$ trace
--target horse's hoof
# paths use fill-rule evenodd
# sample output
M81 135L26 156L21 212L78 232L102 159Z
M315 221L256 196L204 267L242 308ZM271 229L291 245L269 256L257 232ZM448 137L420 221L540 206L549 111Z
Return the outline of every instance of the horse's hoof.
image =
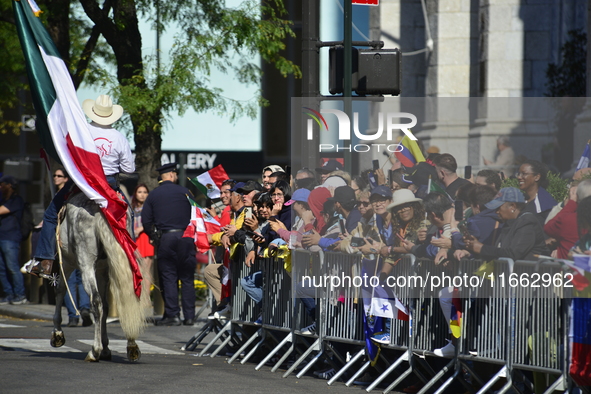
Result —
M64 336L63 331L53 331L51 336L50 345L53 347L60 347L64 345L66 341Z
M111 352L109 349L103 349L102 351L99 359L103 361L111 361L112 357Z
M132 346L127 346L127 356L130 362L138 362L141 356L141 352L138 346L136 345L130 345Z
M90 350L85 359L85 361L94 362L98 362L99 360L96 356L93 350Z

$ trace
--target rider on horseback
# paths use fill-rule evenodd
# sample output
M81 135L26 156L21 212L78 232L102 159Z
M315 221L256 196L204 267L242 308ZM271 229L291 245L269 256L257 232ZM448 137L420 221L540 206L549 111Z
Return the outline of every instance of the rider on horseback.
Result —
M126 138L119 132L110 126L122 116L124 110L121 106L113 104L111 98L107 95L101 95L95 100L84 100L83 105L84 112L92 121L88 126L97 148L105 175L112 188L118 191L118 176L119 172L132 173L136 170L130 146ZM54 197L44 214L43 223L35 253L34 260L25 266L26 272L44 278L51 279L52 264L56 254L56 231L58 220L58 214L66 199L73 184L71 178ZM121 193L126 200L125 196Z

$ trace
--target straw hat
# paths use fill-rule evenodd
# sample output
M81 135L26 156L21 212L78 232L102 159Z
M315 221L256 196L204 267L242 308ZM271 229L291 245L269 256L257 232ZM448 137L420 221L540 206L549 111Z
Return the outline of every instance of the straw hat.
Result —
M113 104L109 95L99 95L96 100L89 99L84 101L82 105L84 113L93 121L101 125L111 125L121 117L123 113L123 109L121 106Z
M389 210L397 206L413 202L418 202L422 203L422 199L415 197L413 192L407 189L399 189L394 192L392 198L393 202L387 206Z

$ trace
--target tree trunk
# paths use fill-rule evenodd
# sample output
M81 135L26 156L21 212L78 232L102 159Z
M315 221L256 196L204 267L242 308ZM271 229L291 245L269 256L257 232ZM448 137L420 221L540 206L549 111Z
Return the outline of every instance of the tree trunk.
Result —
M150 96L150 89L145 82L141 49L142 42L135 4L134 0L112 0L113 19L108 18L108 12L104 12L94 0L80 0L86 13L90 17L113 50L117 61L117 76L119 83L123 86L133 85L137 89L144 93L142 97ZM149 107L136 108L131 118L134 130L134 138L136 145L136 168L140 176L140 183L146 183L151 189L157 186L155 169L160 166L161 142L160 126L162 117L161 107L150 105Z

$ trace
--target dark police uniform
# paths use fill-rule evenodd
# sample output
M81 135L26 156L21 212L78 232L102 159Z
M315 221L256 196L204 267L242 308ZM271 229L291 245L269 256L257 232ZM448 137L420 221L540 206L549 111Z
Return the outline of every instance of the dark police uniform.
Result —
M177 325L181 323L177 319L180 309L178 303L178 280L181 281L182 306L185 323L189 320L193 321L195 317L195 304L194 275L196 265L195 244L191 238L182 238L183 233L190 221L191 215L191 207L187 197L190 193L188 189L170 181L162 181L158 187L148 194L142 212L142 223L146 232L152 234L154 225L162 233L157 251L157 263L160 282L160 287L165 306L165 310L162 323L169 325ZM175 170L176 164L171 163L157 169L161 174L170 171L170 165Z

